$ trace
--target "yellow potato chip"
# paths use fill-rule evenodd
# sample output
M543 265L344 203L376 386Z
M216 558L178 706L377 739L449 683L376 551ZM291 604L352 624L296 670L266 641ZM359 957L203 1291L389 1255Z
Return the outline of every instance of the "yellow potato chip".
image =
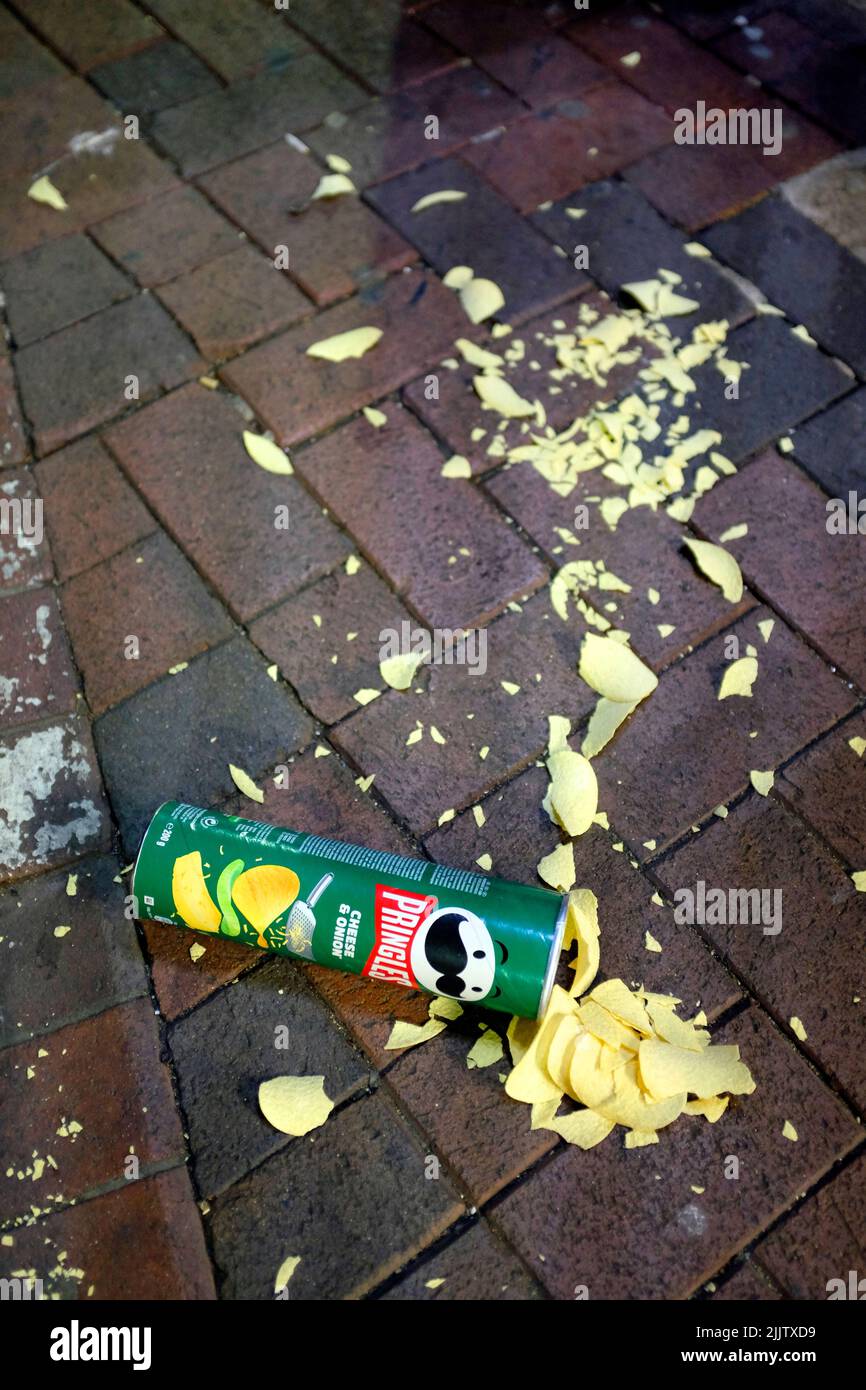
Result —
M750 1094L754 1089L754 1081L747 1067L739 1059L739 1048L735 1046L711 1046L700 1052L688 1050L651 1038L641 1042L639 1054L640 1075L647 1092L656 1099L663 1099L684 1091L701 1099L715 1098L724 1092L735 1094Z
M430 1040L445 1030L447 1026L446 1022L434 1016L425 1023L420 1025L405 1021L399 1021L395 1022L385 1046L385 1050L394 1050L416 1046Z
M789 1025L799 1040L806 1041L808 1037L805 1027L800 1019L796 1016L792 1016L789 1021Z
M265 1119L280 1132L297 1137L303 1136L324 1123L332 1111L334 1103L327 1095L324 1088L325 1080L323 1075L304 1076L280 1076L261 1083L258 1092L259 1107Z
M356 193L357 189L351 179L343 171L321 176L319 183L312 195L311 201L321 199L329 199L347 194Z
M725 1095L712 1095L705 1101L687 1101L683 1107L683 1115L700 1115L712 1125L723 1116L727 1109L729 1096Z
M549 1077L543 1060L546 1050L556 1031L559 1019L563 1015L570 1015L573 1011L573 1000L559 987L555 985L544 1017L531 1036L524 1030L522 1037L529 1040L506 1082L506 1093L513 1099L532 1103L551 1099L560 1094L560 1089ZM516 1028L509 1027L508 1035L514 1057Z
M858 892L866 892L866 869L860 871L856 871L851 874L851 878L854 884L855 888Z
M353 329L330 337L312 344L306 351L306 355L331 362L338 363L351 358L359 358L376 345L382 336L382 329L367 326Z
M693 1023L680 1019L671 1007L660 1006L649 1001L646 1007L652 1021L655 1036L659 1039L690 1051L703 1051L710 1042L710 1034L705 1030L696 1028Z
M556 1026L546 1041L544 1052L540 1059L551 1079L563 1093L569 1086L569 1071L572 1048L576 1039L583 1030L580 1021L576 1015L563 1013L557 1019Z
M357 703L363 706L367 705L379 697L381 693L379 690L371 688L362 688L355 692L353 697Z
M452 203L462 201L468 196L465 192L451 189L443 189L423 196L414 203L409 212L414 214L422 211L430 207L444 203Z
M535 415L535 405L522 398L509 383L499 376L487 375L478 375L473 378L473 386L483 405L497 412L497 414L506 418L523 418Z
M269 944L264 934L266 929L291 906L297 897L300 889L300 881L296 873L288 867L272 864L257 864L242 872L234 881L231 891L232 900L259 934L259 944L264 948Z
M586 1151L590 1150L606 1138L614 1127L615 1122L590 1109L583 1109L567 1115L552 1119L549 1123L539 1126L557 1133L568 1143Z
M472 475L472 470L469 461L462 455L454 454L443 465L440 472L441 476L447 478L470 478Z
M647 1131L631 1130L626 1133L624 1143L624 1147L628 1150L636 1149L659 1143L657 1131Z
M646 1007L639 996L630 990L622 979L614 978L605 981L595 987L588 998L601 1005L627 1026L648 1037L653 1037L654 1028Z
M492 316L504 307L505 299L500 287L491 280L483 278L474 278L461 287L459 294L462 307L471 321L477 324Z
M455 345L459 350L468 364L484 369L491 369L496 370L504 365L504 360L500 355L486 349L466 338L460 338L455 341ZM482 430L480 437L484 434Z
M505 1053L501 1037L492 1029L487 1028L481 1034L472 1047L467 1055L467 1067L471 1069L476 1068L484 1068L500 1061Z
M587 731L580 750L586 758L594 758L610 741L620 726L637 707L638 702L616 702L602 697L597 703L588 723Z
M374 428L381 428L385 426L388 418L386 414L380 410L374 407L363 407L363 415Z
M758 663L756 658L752 656L746 656L731 662L724 671L717 698L721 700L733 696L752 697L752 686L758 675Z
M568 717L560 715L548 715L548 722L549 735L548 744L548 753L552 754L563 750L568 747L567 741L571 730L571 724Z
M588 997L580 1006L578 1016L583 1026L597 1038L616 1050L624 1049L633 1053L637 1052L640 1041L640 1035L624 1024L594 999Z
M600 952L597 899L590 889L579 889L570 892L563 946L566 950L573 944L578 944L578 956L569 964L575 975L568 994L578 999L587 991L595 978L600 964Z
M278 1293L288 1284L301 1260L301 1256L288 1256L283 1261L280 1266L275 1279L274 1292Z
M793 1142L797 1142L799 1137L796 1129L792 1123L788 1120L785 1120L782 1133L785 1138Z
M514 1016L509 1025L506 1033L513 1066L517 1065L528 1049L540 1027L540 1021L531 1019Z
M380 675L387 685L398 691L405 691L410 687L417 671L423 660L423 653L410 652L397 654L386 658L379 663Z
M774 774L773 770L763 771L755 770L751 770L749 776L752 787L762 796L767 796L774 783Z
M638 1058L633 1058L612 1071L613 1097L602 1102L599 1107L601 1113L630 1129L641 1131L656 1131L674 1122L681 1113L687 1097L685 1090L661 1100L652 1099L646 1096L641 1088Z
M627 646L610 638L587 633L582 644L578 672L587 685L606 699L622 704L639 702L647 697L657 686L658 678Z
M443 284L447 287L454 290L460 290L472 280L474 273L470 267L466 266L454 266L443 276Z
M456 1000L448 998L438 997L431 1000L428 1011L429 1017L450 1020L454 1020L461 1016L463 1012L462 1005Z
M693 539L687 539L683 542L691 552L700 570L714 583L720 588L725 598L732 603L738 603L743 595L743 580L738 562L723 547L704 541Z
M248 798L258 803L264 803L264 793L253 781L245 771L236 765L229 764L228 769L233 782L240 792Z
M574 846L569 842L559 845L538 862L537 871L539 877L557 891L565 893L573 887L575 879Z
M663 949L661 943L653 936L651 932L647 929L645 933L644 941L645 949L650 952L657 953L661 953Z
M33 182L27 190L27 196L33 200L51 207L56 210L62 211L68 208L67 202L48 176L44 175Z
M249 430L244 430L243 435L243 446L249 454L250 458L268 473L280 473L284 474L295 473L288 455L271 439L265 439L263 435L252 434Z
M582 755L568 748L564 748L551 754L546 764L551 777L550 797L551 805L560 823L569 836L580 836L588 830L597 811L598 789L596 774L590 762Z

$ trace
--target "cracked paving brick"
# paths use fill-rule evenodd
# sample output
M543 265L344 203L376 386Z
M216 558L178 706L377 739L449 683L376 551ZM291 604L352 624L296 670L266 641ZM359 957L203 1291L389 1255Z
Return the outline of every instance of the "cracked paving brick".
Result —
M24 590L0 600L0 729L5 730L24 724L72 713L76 705L78 683L55 592L52 588Z
M5 737L0 743L0 880L14 878L63 863L87 851L107 848L109 828L101 781L89 730L82 721L74 718Z

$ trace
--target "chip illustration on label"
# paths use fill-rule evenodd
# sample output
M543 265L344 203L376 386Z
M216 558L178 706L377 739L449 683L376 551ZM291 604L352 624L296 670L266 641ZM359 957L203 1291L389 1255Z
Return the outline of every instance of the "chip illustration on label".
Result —
M133 873L132 890L140 917L234 939L250 946L402 986L533 1018L544 1013L552 988L564 933L566 899L557 893L443 865L208 810L180 802L167 802L156 812L144 836Z

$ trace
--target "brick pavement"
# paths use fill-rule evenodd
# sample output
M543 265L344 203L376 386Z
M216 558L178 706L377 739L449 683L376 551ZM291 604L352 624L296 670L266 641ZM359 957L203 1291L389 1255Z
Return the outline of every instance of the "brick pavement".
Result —
M821 1299L864 1251L864 909L850 876L866 867L866 661L863 631L866 394L863 143L866 13L846 1L592 6L333 0L280 12L263 0L90 0L13 0L0 11L0 290L0 869L1 1275L32 1270L60 1298L268 1298L285 1255L302 1256L290 1290L295 1298L568 1299L583 1284L594 1298ZM266 789L256 817L470 868L486 853L495 873L527 882L560 837L541 808L548 713L568 714L580 741L595 700L574 669L587 629L619 626L661 682L595 761L607 820L575 843L578 877L599 895L603 970L703 1007L717 1037L740 1042L759 1085L712 1127L681 1119L652 1149L571 1149L505 1096L497 1068L466 1069L469 1040L504 1018L473 1010L424 1048L386 1051L392 1021L426 1018L422 997L208 940L130 918L125 874L151 810L170 795L250 813L227 771L240 764ZM704 322L727 321L726 359L744 363L738 393L724 361L693 365L694 391L660 403L662 429L716 429L723 460L686 519L641 506L609 519L624 489L617 463L554 489L516 446L530 442L530 425L481 408L466 352L482 346L553 431L637 392L647 394L664 339L641 339L600 378L561 371L563 344L621 308L620 287L663 270L700 306L658 325L684 342ZM379 631L405 621L430 628L484 625L490 642L486 674L440 665L360 709L354 692L379 687ZM256 1105L257 1082L286 1069L272 1037L282 1025L297 1039L293 1071L323 1073L337 1109L321 1131L290 1141L265 1124ZM676 893L695 882L782 890L783 930L675 920ZM699 102L782 113L783 150L675 141L674 113ZM695 569L681 543L690 535L727 545L747 585L733 605ZM548 585L556 568L576 557L602 563L618 582L555 614ZM472 324L442 278L458 263L499 284L506 302L487 323ZM364 325L384 330L366 357L332 365L306 355L313 342ZM262 472L242 448L248 427L292 449L294 476ZM727 660L746 651L760 660L752 699L716 698ZM356 194L313 199L330 155L349 160ZM44 173L68 204L62 211L26 196ZM441 476L451 453L468 459L470 478ZM414 211L417 200L446 188L464 196ZM766 798L750 785L751 770L776 771ZM827 528L830 499L841 499L842 524Z

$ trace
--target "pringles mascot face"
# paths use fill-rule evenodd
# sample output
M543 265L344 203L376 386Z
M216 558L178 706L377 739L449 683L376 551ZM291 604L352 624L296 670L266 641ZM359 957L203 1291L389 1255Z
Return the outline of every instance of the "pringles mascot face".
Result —
M482 919L464 908L440 908L432 913L421 925L412 942L410 956L411 969L418 984L434 993L466 1001L481 1001L493 991L497 962L502 965L507 954L503 945L494 941Z

